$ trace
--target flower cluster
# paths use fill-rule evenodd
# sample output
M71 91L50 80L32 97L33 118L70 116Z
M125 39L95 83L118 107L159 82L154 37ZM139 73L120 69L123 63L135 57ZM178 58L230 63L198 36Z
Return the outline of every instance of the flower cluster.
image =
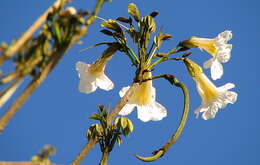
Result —
M138 113L138 118L144 122L151 121L149 120L157 121L167 116L167 111L165 107L155 101L156 93L156 89L152 85L152 81L148 81L143 83L135 89L133 96L129 100L127 104L123 107L119 114L122 115L127 115L131 113L135 107L137 107ZM106 65L106 60L101 58L92 64L87 64L83 62L76 62L76 69L78 72L80 79L79 87L79 91L85 93L91 93L95 91L98 87L104 90L110 90L114 88L113 82L104 74L104 70ZM128 86L122 88L119 93L120 97L123 97L130 87ZM151 73L147 71L144 75L144 79L151 78Z
M134 91L132 95L128 100L127 104L122 108L119 114L122 115L127 115L131 113L136 106L138 113L138 118L143 121L146 122L151 120L156 121L160 120L167 116L167 109L156 101L155 89L152 84L152 69L158 64L170 60L183 61L185 64L190 75L191 75L197 86L198 93L200 94L202 101L201 106L194 111L196 115L202 112L202 118L206 120L215 117L218 110L224 108L228 103L232 104L236 102L237 97L237 93L228 90L234 88L235 84L229 83L220 87L216 87L203 72L202 68L197 64L189 59L187 54L184 53L181 58L168 58L169 55L185 51L191 48L198 48L209 53L213 57L204 63L204 68L210 68L211 72L211 77L213 80L220 79L223 74L223 67L221 63L225 63L230 60L232 45L227 43L232 37L231 31L227 30L221 33L216 38L201 38L193 36L188 39L181 42L173 49L167 53L157 52L163 42L171 38L171 34L165 34L161 31L154 37L152 46L148 49L148 43L152 33L156 32L156 25L154 18L159 12L153 12L149 15L141 17L136 5L130 3L127 10L137 23L138 27L136 30L132 18L118 17L116 21L111 19L107 20L101 18L103 22L101 26L108 29L101 30L101 32L109 36L111 36L117 41L112 43L105 42L95 45L107 44L109 47L97 61L90 65L79 61L76 65L76 68L79 74L80 80L79 88L80 92L89 93L94 92L98 87L107 91L113 89L114 85L112 81L105 75L104 71L107 63L112 57L112 56L117 50L122 52L127 55L131 61L132 65L136 67L136 74L134 80L140 83L138 87ZM126 31L130 36L138 47L138 52L137 56L128 45L124 30L122 28L126 29ZM129 86L121 89L119 93L120 97L124 96L130 87ZM122 24L118 21L129 24L129 28Z

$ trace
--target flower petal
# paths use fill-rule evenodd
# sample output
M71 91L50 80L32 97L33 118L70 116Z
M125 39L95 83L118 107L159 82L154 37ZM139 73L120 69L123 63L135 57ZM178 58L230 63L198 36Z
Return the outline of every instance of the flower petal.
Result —
M95 82L95 77L91 76L88 71L88 69L90 65L83 62L77 62L76 65L76 69L78 72L79 78L80 76L79 91L85 93L89 93L94 92L97 88L97 86Z
M216 58L212 58L208 60L209 61L204 62L203 66L206 70L207 69L211 67L213 62L215 59Z
M151 101L155 101L156 97L156 89L157 88L153 87L152 87L151 91L152 89L151 94Z
M161 120L165 117L167 116L167 112L166 108L157 102L152 102L151 104L144 106L137 106L138 114L138 118L144 122L151 121L149 120L157 121Z
M221 77L223 74L223 67L221 63L217 60L214 60L211 67L211 76L213 80L215 80L221 78Z
M96 82L97 86L102 89L106 90L110 90L114 88L114 85L112 81L104 74L102 76L98 77L97 76Z
M236 102L238 94L236 92L228 91L226 92L225 93L224 101L227 105L229 103L234 104Z
M222 86L218 87L218 91L222 92L226 91L235 87L235 84L231 83L228 83Z
M156 121L161 120L165 117L167 116L167 111L165 107L157 102L154 102L153 109L152 108L152 113L151 120Z
M126 86L128 87L123 87L120 91L119 93L120 97L123 97L126 93L130 87L131 86Z
M232 32L228 30L225 30L225 31L219 34L217 38L221 38L225 40L225 42L229 41L232 37Z
M151 120L151 112L150 111L151 107L149 106L137 106L138 118L139 119L144 122L147 122Z
M85 74L85 72L88 72L88 69L90 65L80 61L76 63L76 69L78 72L80 78L81 74Z
M211 118L215 118L216 114L217 113L219 108L217 104L211 104L207 110L208 111L206 111L202 114L202 118L205 120L207 120Z
M196 116L197 119L199 117L199 113L207 111L208 109L207 105L204 104L204 102L202 102L200 107L197 108L194 112Z
M233 44L226 44L223 46L219 47L218 53L216 57L217 57L217 58L220 62L224 63L228 61L229 61L231 55L232 45Z
M137 105L133 104L126 104L121 110L119 113L119 115L124 115L122 116L130 114L134 109L134 107Z
M97 88L97 86L95 82L94 81L90 82L88 78L84 77L83 76L80 80L79 87L79 91L83 93L90 93L94 92Z

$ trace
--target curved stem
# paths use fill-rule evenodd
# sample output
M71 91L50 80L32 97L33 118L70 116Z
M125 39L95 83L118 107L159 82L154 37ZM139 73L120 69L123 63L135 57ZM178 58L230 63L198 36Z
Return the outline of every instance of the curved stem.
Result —
M147 162L151 162L156 160L163 156L164 152L163 150L158 150L160 151L156 152L157 153L152 156L148 157L144 157L136 155L134 155L136 158L142 161Z
M143 161L148 162L154 161L163 156L169 149L177 140L182 132L186 122L188 116L189 108L189 93L187 88L184 83L179 82L175 76L169 74L165 74L163 75L157 76L151 79L164 78L170 82L173 86L173 84L178 87L181 88L184 96L184 104L182 116L181 120L177 129L168 142L162 147L158 150L154 152L152 156L148 157L144 157L138 156L136 154L136 158ZM147 81L146 79L145 81Z

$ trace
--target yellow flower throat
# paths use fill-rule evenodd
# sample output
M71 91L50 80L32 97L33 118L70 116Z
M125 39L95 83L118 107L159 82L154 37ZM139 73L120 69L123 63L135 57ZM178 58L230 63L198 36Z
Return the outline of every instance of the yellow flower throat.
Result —
M134 103L140 106L142 106L146 105L151 101L152 97L152 80L144 82L136 89L136 90L133 95L132 98ZM145 73L144 74L144 79L152 78L151 77L151 73L149 72Z

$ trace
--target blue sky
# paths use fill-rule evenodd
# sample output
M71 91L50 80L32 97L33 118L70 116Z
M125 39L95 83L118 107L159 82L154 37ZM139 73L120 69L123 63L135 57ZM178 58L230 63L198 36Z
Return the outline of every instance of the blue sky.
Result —
M260 164L259 151L260 126L258 118L259 112L257 106L259 96L259 78L257 78L259 56L257 51L260 36L259 7L260 3L256 0L225 0L211 1L207 0L171 1L140 0L126 1L115 1L111 3L106 3L99 15L104 18L115 18L119 16L127 16L127 3L132 2L137 4L142 15L146 15L155 10L161 12L156 18L158 27L163 26L165 32L173 35L173 39L162 46L162 51L170 50L180 41L194 35L202 37L214 37L219 33L225 30L232 30L233 36L231 41L233 45L232 56L229 62L224 64L225 73L221 79L214 82L218 87L232 81L237 86L233 89L238 93L238 101L233 105L229 105L218 113L215 119L211 120L195 119L194 111L200 104L200 98L196 91L194 83L181 62L168 62L161 65L155 70L154 74L170 73L176 75L180 81L186 83L190 90L191 104L189 117L185 128L180 138L165 156L151 164L155 165L168 164L181 164L220 165L231 164L242 165L246 164L255 165ZM86 142L85 135L86 130L94 121L87 119L97 108L97 104L109 105L113 107L119 99L118 91L123 87L129 85L132 81L135 71L126 57L118 52L109 63L106 70L107 74L115 84L115 88L109 92L98 90L94 93L87 95L78 91L79 80L75 67L76 61L83 61L91 63L101 54L105 47L94 48L79 55L78 51L88 46L98 42L111 39L98 32L101 28L98 20L95 25L90 28L86 37L82 39L85 44L74 46L66 55L42 85L31 97L8 125L3 135L0 136L0 160L11 161L19 161L28 160L41 149L44 144L51 144L57 148L57 154L50 158L57 164L69 164L75 157ZM164 105L168 111L168 116L161 121L144 123L137 119L136 110L128 117L133 121L135 128L133 134L127 138L123 138L123 143L120 147L116 146L110 157L109 164L146 164L134 158L132 154L148 155L153 151L161 147L168 139L177 126L180 118L182 106L182 97L180 89L170 87L167 81L157 80L153 82L157 90L157 101ZM29 0L17 1L2 0L0 7L1 22L0 31L0 40L8 42L18 37L52 4L53 0ZM98 164L100 154L98 145L86 158L82 164ZM210 57L207 53L194 49L191 58L201 65ZM95 4L95 0L87 1L81 0L69 4L79 9L92 9ZM0 111L0 116L9 105L6 104ZM209 69L204 72L209 76Z

